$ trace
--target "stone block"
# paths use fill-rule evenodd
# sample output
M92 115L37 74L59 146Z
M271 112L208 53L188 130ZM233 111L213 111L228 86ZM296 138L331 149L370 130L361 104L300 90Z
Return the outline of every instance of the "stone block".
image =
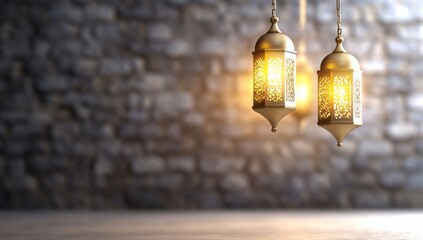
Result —
M119 129L119 134L122 138L127 139L132 139L136 138L140 136L140 129L138 125L137 124L129 123L125 123L127 124L122 124Z
M53 41L58 41L66 39L70 39L74 37L78 34L79 30L77 26L73 24L69 23L61 22L53 22L53 23L46 25L41 29L42 33L46 36L48 40Z
M220 184L222 188L223 189L227 191L245 191L249 189L249 183L248 179L244 174L238 173L229 173L222 178Z
M253 177L252 179L253 185L255 189L259 189L263 191L276 192L282 192L286 190L288 185L285 178L280 176L272 176L264 174L260 174L258 175Z
M317 174L312 174L309 179L308 185L311 191L326 191L331 188L331 181L328 175L316 173Z
M228 191L223 195L223 199L225 204L224 206L228 208L233 208L237 209L242 208L253 208L258 206L256 204L257 202L252 192L244 192L246 191L238 192L234 192Z
M297 139L292 141L292 150L297 157L302 158L306 158L314 156L315 152L315 145L310 142L306 140L301 139Z
M63 2L58 2L58 4L54 5L50 11L49 13L49 17L54 21L60 21L65 20L77 23L79 23L83 20L83 16L82 11L80 8L68 3L64 2L61 4Z
M221 209L223 206L222 200L219 193L213 191L209 191L207 192L206 192L199 194L199 205L203 208L208 209L212 209L216 208Z
M209 56L216 56L216 57L220 56L224 56L226 53L224 39L210 38L201 42L199 48L199 54Z
M142 83L141 84L141 90L146 91L158 91L163 90L163 89L166 85L166 75L158 74L157 74L148 73L144 74Z
M173 4L177 6L183 6L190 2L189 0L171 0L169 1L172 5Z
M10 41L3 41L2 45L1 46L1 52L3 56L12 57L24 57L29 55L31 51L31 49L28 41L22 40L12 40Z
M75 68L76 73L85 76L93 76L95 73L96 75L97 67L97 61L89 59L81 59L77 61Z
M184 121L187 125L192 126L203 126L205 122L204 116L201 114L197 112L193 112L186 114L184 117Z
M154 187L155 189L166 190L177 190L182 188L184 179L182 175L176 174L164 174L155 178L155 182Z
M148 28L148 38L151 40L167 40L171 39L172 35L172 29L170 25L165 23L153 23L155 24L151 24Z
M396 194L396 205L400 207L421 208L423 207L423 195L418 191L401 191Z
M145 70L145 60L143 58L139 58L135 60L135 65L134 63L135 69L136 71L140 73L144 72Z
M389 0L385 2L384 3L381 8L378 8L378 15L380 19L383 23L389 24L396 23L402 23L409 22L413 20L410 9L402 3L398 3L398 2L393 0Z
M391 206L391 200L388 193L380 191L373 191L363 190L353 194L353 202L355 206L355 207L364 208L386 208Z
M423 160L420 159L414 156L410 156L405 159L404 160L402 164L403 169L407 172L414 172L418 171L423 168Z
M225 69L226 71L231 73L248 72L251 67L251 59L250 59L246 57L239 56L235 56L233 57L229 57L225 58Z
M161 126L156 124L152 124L148 123L149 124L143 124L140 128L140 133L142 137L148 139L155 138L159 138L163 136L164 134L164 127Z
M380 139L375 139L373 140L363 140L360 145L358 151L358 156L359 158L368 159L374 157L382 158L386 158L390 157L393 153L393 145L389 141Z
M387 65L386 61L382 59L378 59L374 58L375 59L364 59L360 61L362 68L363 71L367 73L376 74L384 74L387 70Z
M112 6L104 5L91 4L86 7L84 16L86 20L97 21L111 21L115 19L115 10Z
M69 85L67 78L63 76L48 75L43 77L36 80L35 82L35 86L39 91L44 92L59 92L67 90Z
M146 156L144 157L138 158L132 161L131 164L131 169L133 173L138 174L144 174L159 173L165 170L165 165L163 159L158 156Z
M35 44L34 49L35 50L33 50L36 56L41 57L46 57L49 52L51 48L51 44L49 42L43 41L37 41Z
M406 188L410 190L423 190L423 173L419 172L415 172L417 173L410 174L406 183Z
M175 157L169 157L167 161L170 170L185 172L187 173L194 172L195 168L195 162L192 156L177 156Z
M194 100L192 94L186 91L173 91L171 92L162 92L157 95L155 101L155 111L158 117L175 117L190 110L194 108Z
M385 171L379 174L379 180L382 186L388 189L396 189L400 188L404 185L406 181L406 177L405 176L401 171L396 170L393 170L389 171Z
M388 137L394 140L399 141L403 141L412 139L416 137L418 133L416 126L414 124L406 122L399 122L397 123L392 123L387 126L387 130L386 130Z
M423 110L423 94L417 93L415 94L413 94L408 97L407 102L408 108L413 111L417 111L422 112Z
M99 39L103 42L119 42L117 41L121 40L121 33L119 29L119 26L115 24L110 23L108 24L101 24L95 25L94 30L94 36L98 39Z
M133 70L134 66L133 61L132 61L128 59L112 59L108 58L110 59L103 59L100 63L100 68L99 70L101 74L105 76L122 75L128 74Z
M188 39L176 39L165 45L164 51L168 56L173 57L185 57L190 56L194 53L194 49L193 44L191 44L186 40Z
M285 172L284 160L277 158L271 158L265 161L265 165L267 168L268 173L275 176L282 176Z
M217 156L205 156L200 159L200 164L199 166L201 171L205 173L212 174L222 174L226 172L233 171L239 171L244 168L245 164L245 159L231 156L215 155Z
M329 161L330 161L331 170L334 172L339 173L346 172L350 169L351 165L350 161L348 158L339 156L332 156Z
M80 56L82 51L82 44L80 41L74 40L66 40L68 41L63 41L55 45L53 45L52 52L52 56L58 59L59 59L64 56Z
M106 159L99 159L95 162L94 171L97 176L102 176L109 175L113 170L113 165L111 161Z

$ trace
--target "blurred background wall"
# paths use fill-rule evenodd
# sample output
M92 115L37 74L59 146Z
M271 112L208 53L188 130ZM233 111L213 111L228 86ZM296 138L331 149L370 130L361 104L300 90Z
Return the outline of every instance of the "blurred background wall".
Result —
M302 131L292 115L283 119L276 134L271 133L268 122L252 110L252 53L256 40L269 28L270 0L49 0L2 0L0 9L0 208L305 208L390 208L423 206L423 22L423 2L419 0L343 0L343 24L346 49L358 58L364 73L364 125L348 136L342 148L338 148L331 135L317 126L313 113ZM316 71L322 59L334 49L336 32L335 0L309 0L306 33L307 57ZM277 11L281 29L297 42L300 36L298 0L279 0Z

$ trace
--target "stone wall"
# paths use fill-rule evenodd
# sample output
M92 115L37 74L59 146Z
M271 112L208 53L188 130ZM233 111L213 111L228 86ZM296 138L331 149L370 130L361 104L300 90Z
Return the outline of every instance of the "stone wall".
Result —
M292 115L283 119L276 134L271 133L268 122L252 110L252 52L255 42L269 27L270 0L231 1L217 0L38 0L2 0L0 7L0 208L7 208L326 208L423 207L423 201L423 88L423 2L419 0L365 0L343 1L343 24L346 49L358 58L364 71L364 126L349 134L342 148L337 148L335 141L326 131L318 127L313 113L303 131ZM336 44L335 0L309 0L306 55L316 71L324 56L331 52ZM281 29L294 39L299 39L298 1L277 1Z

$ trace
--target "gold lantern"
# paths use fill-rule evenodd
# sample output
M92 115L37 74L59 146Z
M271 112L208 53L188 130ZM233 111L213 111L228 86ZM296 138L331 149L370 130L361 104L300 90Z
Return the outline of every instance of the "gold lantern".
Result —
M296 105L295 97L296 65L296 54L292 40L287 36L281 32L277 24L279 19L275 16L276 6L276 1L272 0L272 9L271 26L268 32L259 38L255 46L255 50L253 54L253 110L265 117L272 126L272 132L276 132L279 121L287 114L295 111Z
M342 44L344 40L341 35L342 34L340 8L341 10L340 0L337 1L338 35L336 38L336 47L334 51L323 59L318 75L318 125L327 130L336 138L339 147L342 146L343 138L352 130L362 125L362 73L357 59L346 51Z

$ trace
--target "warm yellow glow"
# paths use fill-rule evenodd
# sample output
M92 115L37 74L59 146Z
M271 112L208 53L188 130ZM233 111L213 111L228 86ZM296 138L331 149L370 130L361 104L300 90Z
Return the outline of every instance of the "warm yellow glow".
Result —
M297 78L296 97L297 111L309 112L311 108L311 88L312 90L311 82L311 78L310 80L308 74L300 73L301 72L297 73Z
M331 101L332 95L331 86L331 82L329 77L324 76L320 78L319 77L318 86L318 116L319 120L323 119L327 119L330 117L331 113Z
M336 90L339 91L334 95L336 95L341 99L344 101L346 100L345 98L346 94L346 90L345 87L340 87Z
M348 118L350 118L352 114L351 111L351 103L352 99L351 90L351 81L349 76L335 76L334 81L334 115L335 119Z
M304 85L301 86L298 86L297 93L297 103L301 102L302 103L306 103L308 101L309 97L308 93L309 91L308 87L310 86Z
M266 100L273 102L281 102L283 99L283 92L282 77L282 73L283 69L282 60L279 58L270 58L268 62L268 79L267 83L268 99Z
M254 101L257 103L263 103L265 100L265 79L266 81L264 62L262 58L256 58L254 62L254 71L253 76L254 80Z
M304 119L312 112L313 106L313 96L315 92L315 85L313 84L314 78L314 71L305 57L299 56L297 64L298 66L296 86L296 110L293 114L300 120Z
M285 90L286 94L286 99L285 97L286 102L295 103L296 101L296 73L295 75L296 68L295 59L291 58L286 58L286 70L285 74L286 74L285 78L286 82Z

